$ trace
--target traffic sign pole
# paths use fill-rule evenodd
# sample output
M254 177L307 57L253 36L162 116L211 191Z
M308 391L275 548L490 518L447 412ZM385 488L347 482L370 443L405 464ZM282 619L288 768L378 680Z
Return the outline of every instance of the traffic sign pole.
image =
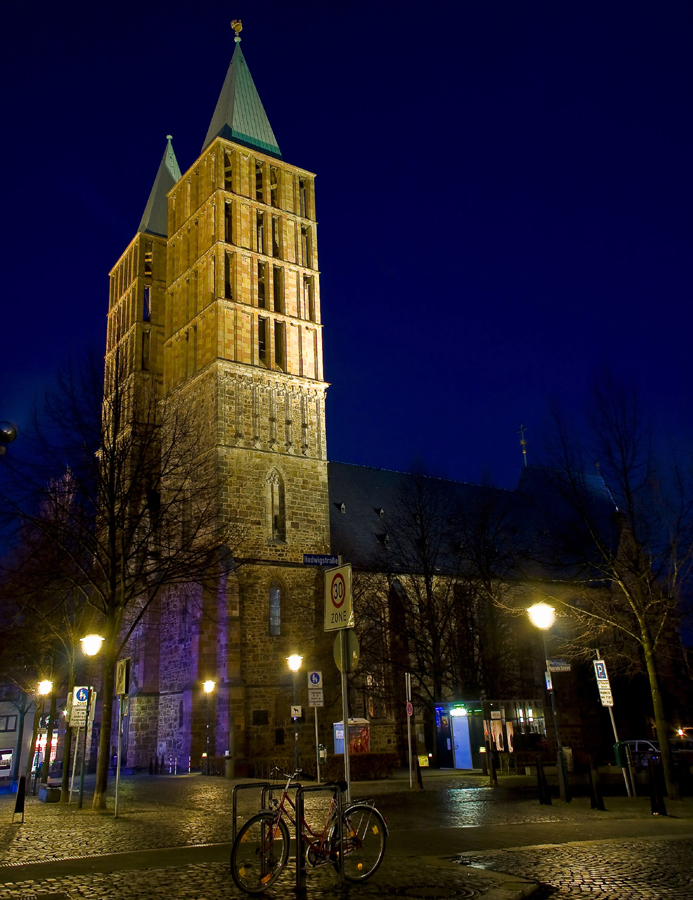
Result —
M345 665L342 670L341 677L342 699L343 726L344 734L344 760L345 780L347 785L346 794L346 800L348 805L351 801L350 777L349 742L348 696L348 685L347 666ZM347 638L346 629L343 628L340 635L342 644L342 659L346 661L348 652L347 645Z
M411 790L413 787L413 764L412 751L411 728L411 715L409 711L411 700L411 674L408 672L405 673L405 689L407 705L407 725L408 743L409 765L409 784Z
M615 742L618 743L619 739L613 711L613 698L605 662L600 657L598 649L597 652L597 658L594 662L594 668L602 706L607 706L612 726ZM626 767L622 765L622 771L627 792L628 797L635 796L635 783L631 786L628 775L628 771Z
M80 777L80 784L78 804L78 808L82 810L83 804L84 785L86 765L87 737L88 728L92 691L91 686L87 687L86 720L84 728L83 748Z

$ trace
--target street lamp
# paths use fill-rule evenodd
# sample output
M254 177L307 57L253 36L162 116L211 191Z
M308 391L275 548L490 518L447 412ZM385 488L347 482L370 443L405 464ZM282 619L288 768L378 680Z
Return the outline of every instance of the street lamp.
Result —
M209 756L210 748L210 696L216 686L216 682L212 680L208 680L203 683L203 689L206 695L207 712L206 733L206 775L210 774Z
M84 728L82 758L80 777L80 786L78 807L80 810L83 806L84 783L86 766L87 734L91 707L92 689L91 685L87 685L87 696L86 715ZM95 656L100 650L105 638L97 634L92 633L81 638L80 641L84 654L89 658Z
M293 654L287 658L288 665L293 674L293 706L297 707L297 674L301 666L303 657L297 654ZM294 715L293 718L294 722L295 770L299 769L299 755L298 716Z
M45 680L38 683L38 692L40 696L45 696L51 693L53 685L53 682L49 680Z
M561 739L555 692L552 679L549 672L549 661L546 636L546 632L552 627L556 618L555 609L546 603L536 603L527 610L531 623L540 630L542 634L546 672L546 681L551 700L557 748L559 784L561 799L568 803L571 799L568 788L564 757Z
M46 736L45 750L40 773L40 779L42 783L47 783L50 765L50 759L52 747L53 716L54 712L54 698L52 697L51 707L49 715L49 719ZM52 695L53 687L53 682L50 680L44 680L38 683L37 689L40 696L44 698L49 695ZM42 716L45 710L45 699L42 704ZM37 769L36 778L38 782L39 774Z

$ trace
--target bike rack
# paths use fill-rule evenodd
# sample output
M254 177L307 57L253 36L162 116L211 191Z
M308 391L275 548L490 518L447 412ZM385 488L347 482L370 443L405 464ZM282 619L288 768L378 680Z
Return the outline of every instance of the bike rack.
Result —
M234 785L232 799L232 810L233 824L232 829L233 833L231 841L235 842L237 831L237 792L241 790L262 788L261 801L261 808L263 811L266 807L266 796L268 791L272 789L272 784L269 782L253 782Z
M296 835L295 839L296 847L296 891L306 891L306 866L303 837L301 827L301 823L304 818L304 795L309 792L329 791L336 800L336 810L339 844L339 872L340 882L344 881L343 827L343 801L342 790L339 784L333 783L328 783L320 785L313 785L305 787L299 785L296 794L296 816L295 829Z

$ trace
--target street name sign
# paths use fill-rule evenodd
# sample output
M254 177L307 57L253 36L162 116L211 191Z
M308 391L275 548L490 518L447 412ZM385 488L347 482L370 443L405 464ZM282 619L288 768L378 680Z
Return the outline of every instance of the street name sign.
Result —
M352 578L351 563L325 571L325 602L324 631L331 631L354 627L354 616L352 600Z
M303 565L310 566L315 566L334 567L339 565L339 560L338 556L327 555L323 554L303 554Z
M569 661L562 659L547 659L547 667L549 672L571 672L571 666Z

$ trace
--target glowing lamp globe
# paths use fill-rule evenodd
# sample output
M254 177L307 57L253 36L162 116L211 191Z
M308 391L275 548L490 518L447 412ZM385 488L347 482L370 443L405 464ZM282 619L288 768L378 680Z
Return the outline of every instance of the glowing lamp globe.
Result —
M38 693L43 696L48 695L51 691L53 686L53 682L49 680L43 680L38 685Z
M208 680L203 683L203 689L206 694L210 694L214 689L216 685L216 682L212 680Z
M102 643L105 639L101 636L96 634L90 634L80 639L83 651L88 656L93 656L97 654L101 648Z
M555 620L555 609L547 604L543 603L538 603L530 607L527 611L531 621L537 628L545 630L551 627Z
M296 672L300 669L303 657L297 654L293 654L287 658L287 662L289 667L292 672Z

